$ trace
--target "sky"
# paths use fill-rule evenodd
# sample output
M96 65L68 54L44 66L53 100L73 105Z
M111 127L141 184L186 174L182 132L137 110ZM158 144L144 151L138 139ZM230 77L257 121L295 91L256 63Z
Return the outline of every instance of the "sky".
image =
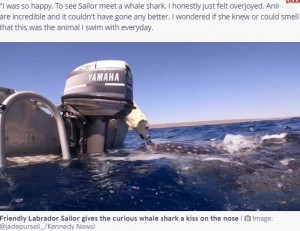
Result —
M77 66L99 60L125 60L131 68L133 76L133 89L134 99L146 116L150 124L236 119L295 117L300 116L300 43L142 43L125 43L0 43L0 87L11 88L16 90L34 91L41 94L55 103L60 103L67 77Z

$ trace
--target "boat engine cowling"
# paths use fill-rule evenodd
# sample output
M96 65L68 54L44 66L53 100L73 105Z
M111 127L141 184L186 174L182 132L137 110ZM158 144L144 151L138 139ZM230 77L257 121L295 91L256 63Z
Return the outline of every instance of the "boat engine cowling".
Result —
M84 143L86 139L87 153L103 152L105 149L105 143L107 139L107 132L109 121L113 119L122 119L130 113L133 108L133 86L131 70L127 63L123 61L113 60L105 60L84 64L72 71L66 82L63 96L62 97L62 106L65 118L69 121L68 124L76 122L77 132L73 131L72 134L77 134L80 138L71 137L72 140L77 139L78 143Z
M133 102L132 77L130 69L127 63L123 61L97 61L80 66L73 71L67 79L62 100L66 104L71 105L84 116L106 116L117 117L118 115L123 116L128 114L132 111Z

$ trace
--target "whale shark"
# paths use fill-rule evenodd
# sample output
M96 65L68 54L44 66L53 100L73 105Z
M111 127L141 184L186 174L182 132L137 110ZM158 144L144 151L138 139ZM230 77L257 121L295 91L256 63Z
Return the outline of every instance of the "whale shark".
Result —
M148 143L148 147L149 145L155 152L160 153L170 153L177 154L196 155L215 154L221 154L221 153L218 149L213 147L209 145L198 145L186 143L176 142L156 143L150 142L152 143Z

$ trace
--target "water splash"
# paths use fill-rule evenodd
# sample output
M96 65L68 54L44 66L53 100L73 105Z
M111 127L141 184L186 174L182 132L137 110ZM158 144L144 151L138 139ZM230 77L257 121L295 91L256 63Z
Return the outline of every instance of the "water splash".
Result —
M224 139L222 144L224 150L231 154L238 153L246 152L247 151L251 151L257 149L261 144L261 140L258 138L257 137L245 136L239 134L237 135L227 134Z

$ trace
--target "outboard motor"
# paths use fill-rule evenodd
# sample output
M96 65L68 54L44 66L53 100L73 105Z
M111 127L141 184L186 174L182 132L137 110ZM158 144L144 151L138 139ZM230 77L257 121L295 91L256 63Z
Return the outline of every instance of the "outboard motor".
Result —
M133 85L131 71L127 63L123 61L110 60L98 61L82 65L72 71L66 82L61 108L68 132L70 147L77 147L81 153L97 153L105 151L109 123L113 120L123 119L133 110Z

